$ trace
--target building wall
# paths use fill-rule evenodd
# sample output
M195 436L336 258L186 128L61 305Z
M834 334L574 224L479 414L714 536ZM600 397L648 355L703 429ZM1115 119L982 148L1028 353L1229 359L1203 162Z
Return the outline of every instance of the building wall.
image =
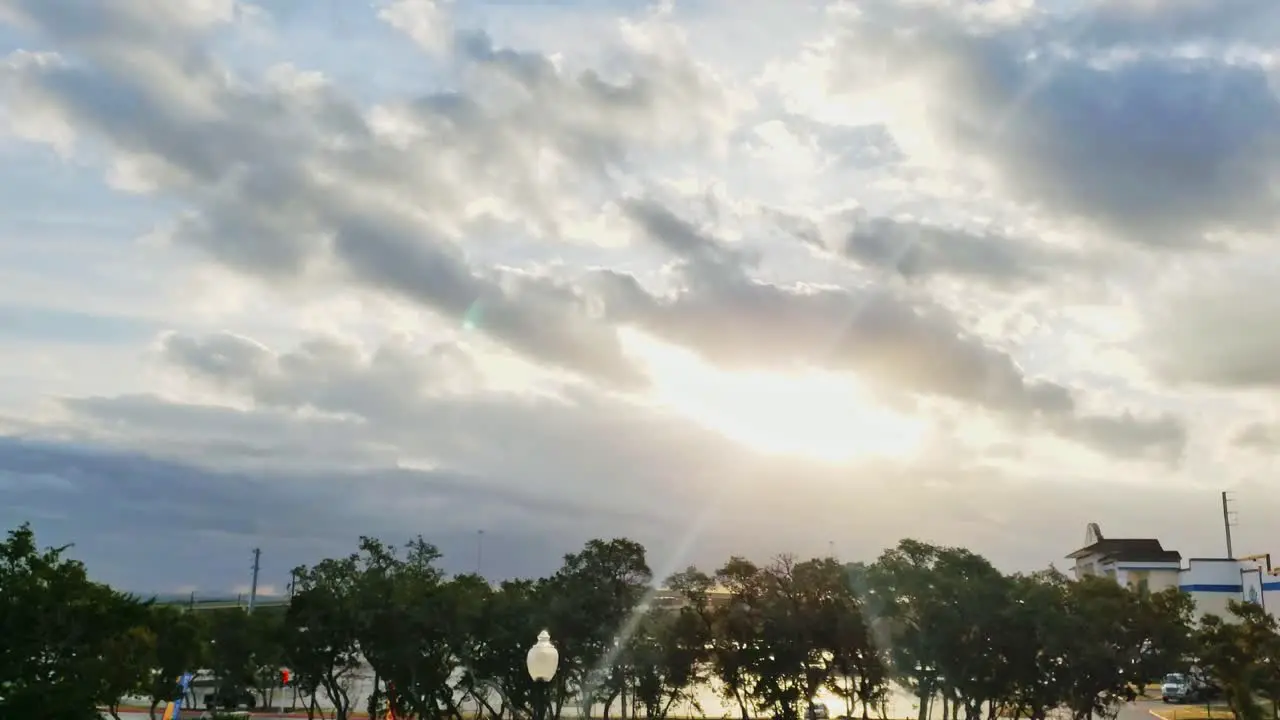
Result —
M1153 593L1174 587L1188 593L1195 602L1197 616L1211 613L1229 618L1227 606L1230 600L1260 602L1270 614L1280 618L1280 575L1270 575L1266 571L1272 562L1269 554L1252 555L1234 559L1212 558L1189 558L1185 569L1180 561L1162 562L1113 561L1096 552L1075 559L1073 574L1077 579L1089 576L1107 577L1126 587L1137 589L1144 587ZM1097 525L1091 522L1086 529L1085 547L1090 548L1102 541L1103 537ZM1159 548L1159 543L1152 540L1136 541Z
M1126 563L1116 564L1115 569L1117 582L1132 589L1139 589L1143 584L1151 592L1156 592L1178 586L1180 581L1180 563L1174 562L1167 563Z
M1223 618L1229 618L1228 601L1233 600L1240 601L1240 593L1210 592L1190 592L1195 604L1197 618L1209 614L1213 614Z
M1197 615L1215 614L1225 618L1229 616L1228 604L1229 600L1244 601L1256 596L1271 614L1275 615L1280 609L1280 584L1275 577L1255 572L1258 566L1255 562L1225 559L1193 559L1188 560L1188 567L1182 571L1178 587L1190 594L1195 602Z
M1193 593L1232 593L1239 595L1242 588L1242 565L1239 561L1227 559L1190 559L1180 578L1179 585L1183 590Z

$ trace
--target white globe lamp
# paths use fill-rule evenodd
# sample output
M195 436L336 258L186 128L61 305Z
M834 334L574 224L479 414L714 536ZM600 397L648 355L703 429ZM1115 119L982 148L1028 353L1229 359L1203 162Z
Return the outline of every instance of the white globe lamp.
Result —
M542 682L550 682L557 672L559 658L558 651L551 642L549 633L544 630L539 633L536 644L530 648L527 654L527 668L531 678L535 681Z

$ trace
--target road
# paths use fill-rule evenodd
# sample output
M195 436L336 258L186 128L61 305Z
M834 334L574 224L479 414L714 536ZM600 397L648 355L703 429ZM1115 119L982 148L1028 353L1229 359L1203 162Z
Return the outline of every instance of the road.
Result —
M1217 702L1213 703L1211 710L1206 710L1205 704L1185 705L1172 705L1157 701L1143 701L1123 706L1116 720L1182 720L1203 719L1210 715L1214 718L1230 717L1224 706Z
M1153 710L1158 713L1163 712L1168 706L1159 701L1140 701L1138 702L1124 705L1120 710L1117 716L1117 720L1159 720L1151 714Z

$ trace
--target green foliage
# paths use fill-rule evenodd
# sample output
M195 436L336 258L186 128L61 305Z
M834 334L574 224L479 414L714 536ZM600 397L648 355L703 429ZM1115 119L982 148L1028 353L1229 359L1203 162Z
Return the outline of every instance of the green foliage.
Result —
M666 579L666 593L656 597L644 547L625 539L590 541L549 577L492 584L474 575L446 576L437 549L420 537L399 548L363 537L354 554L294 569L293 599L286 610L192 612L143 603L87 579L84 568L57 549L39 550L30 529L23 525L0 548L0 717L89 720L102 708L114 714L125 696L151 696L153 710L174 698L179 674L204 668L217 677L216 701L228 710L249 696L259 705L279 705L281 694L292 692L314 716L319 699L336 720L347 720L357 705L379 715L392 707L403 717L462 720L465 712L495 718L561 717L564 706L581 698L593 716L629 715L657 719L688 712L701 688L715 686L744 719L766 714L782 720L803 719L814 695L824 689L843 699L848 717L883 717L883 704L895 685L917 695L922 719L940 701L947 719L986 720L999 716L1043 720L1058 710L1078 719L1111 715L1142 686L1167 672L1196 669L1224 688L1232 708L1242 720L1261 720L1263 704L1280 700L1280 639L1275 622L1256 605L1232 605L1232 623L1209 615L1196 627L1190 598L1176 591L1135 592L1100 577L1072 582L1054 570L1008 576L967 550L904 540L870 564L781 557L765 565L733 557L712 574L691 568ZM532 682L525 667L527 649L542 628L549 629L561 656L553 682ZM356 676L372 674L376 690L368 699L352 694ZM280 667L292 669L292 688L281 687Z
M1265 715L1256 700L1260 696L1272 703L1271 716L1275 717L1275 707L1279 682L1277 668L1280 663L1280 640L1276 620L1258 604L1237 602L1229 601L1229 611L1235 622L1227 622L1215 615L1207 615L1202 621L1198 633L1199 669L1222 688L1228 705L1239 720L1260 720Z
M88 579L83 564L64 557L65 548L39 550L30 526L24 525L11 532L0 546L0 689L0 717L51 720L98 720L98 706L115 706L120 693L132 691L141 683L113 665L119 661L139 671L154 644L146 631L147 605Z

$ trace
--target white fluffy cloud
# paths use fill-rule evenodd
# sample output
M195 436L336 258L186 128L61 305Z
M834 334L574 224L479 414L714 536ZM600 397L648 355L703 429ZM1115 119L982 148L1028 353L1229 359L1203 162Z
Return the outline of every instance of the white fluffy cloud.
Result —
M506 529L507 552L492 573L535 572L590 534L635 533L672 563L730 552L822 551L830 540L860 556L909 534L969 545L1013 566L1043 565L1071 548L1074 526L1100 518L1152 532L1193 514L1199 480L1246 478L1275 436L1274 307L1264 272L1280 258L1267 244L1280 218L1280 101L1269 46L1280 34L1262 2L1099 3L896 1L800 4L783 16L767 3L656 4L613 18L592 7L519 8L477 0L390 0L371 7L327 3L313 17L240 0L85 5L67 0L0 0L5 157L0 230L0 339L16 362L0 378L0 481L21 494L0 520L36 519L58 534L92 533L106 549L166 512L219 549L270 543L300 562L362 534L425 532L458 558L479 529ZM1106 489L1141 496L1135 476L1161 479L1149 507L1119 512ZM1075 512L1034 543L1028 509ZM103 572L132 584L149 582L132 560L112 557ZM111 507L120 522L83 516ZM165 550L180 564L195 550Z

